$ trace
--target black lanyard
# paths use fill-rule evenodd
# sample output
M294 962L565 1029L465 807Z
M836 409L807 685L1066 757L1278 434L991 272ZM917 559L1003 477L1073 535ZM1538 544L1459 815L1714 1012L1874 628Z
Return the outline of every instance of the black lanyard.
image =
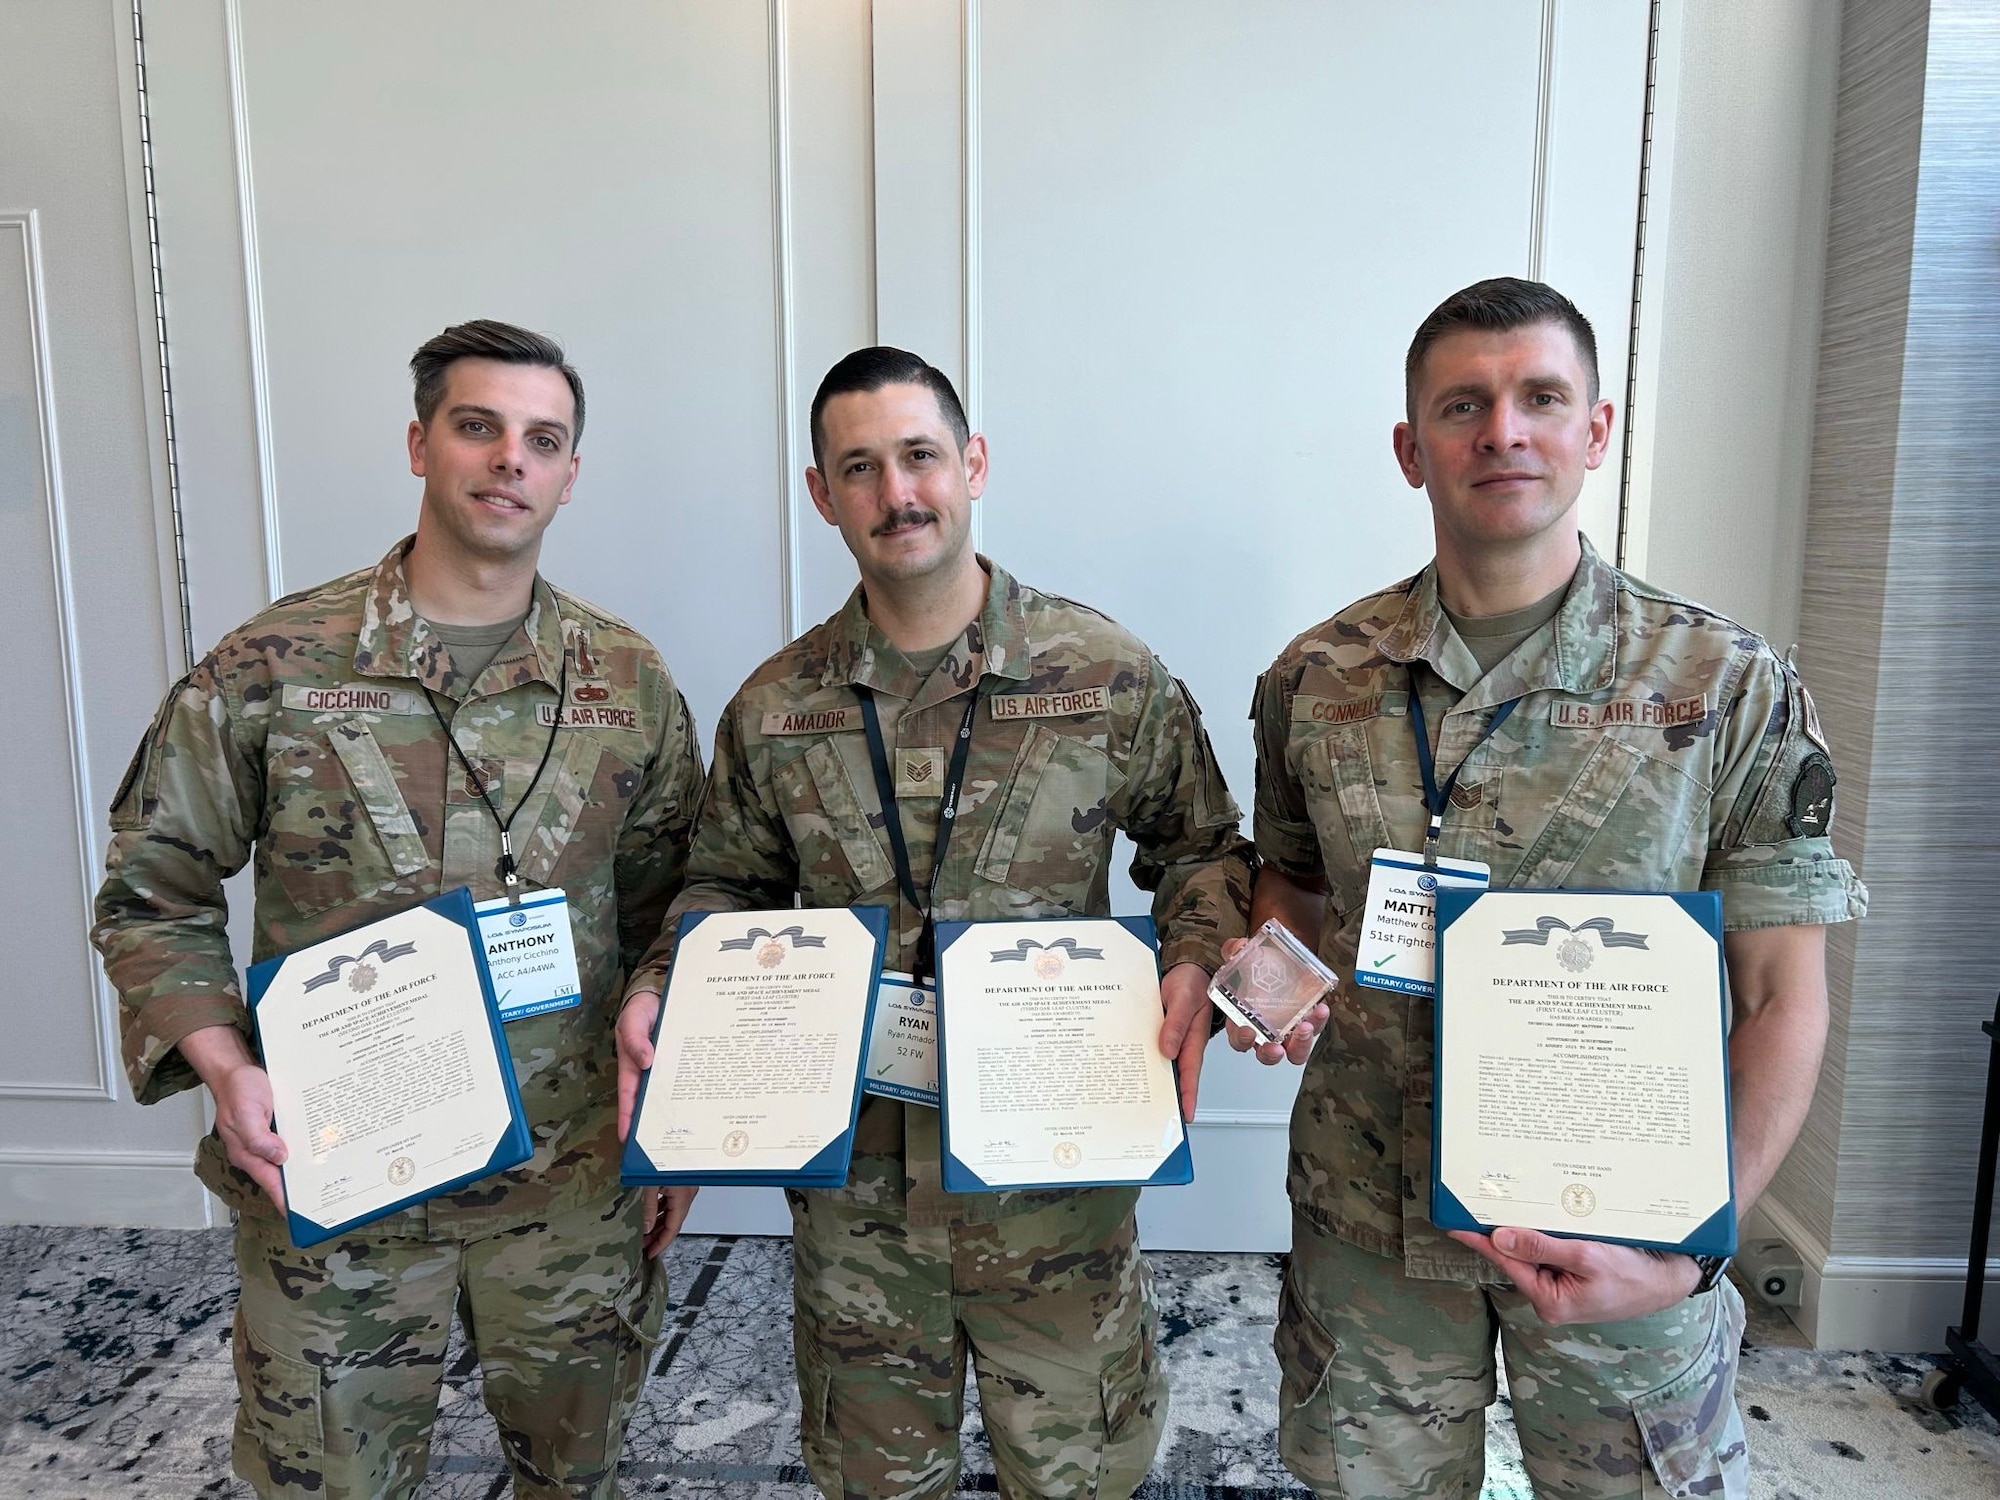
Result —
M1434 759L1413 665L1407 670L1409 712L1416 744L1424 799L1429 818L1423 854L1427 865L1435 866L1444 810L1450 799L1468 760L1504 723L1520 701L1519 697L1501 704L1484 730L1441 787L1437 784Z
M900 889L910 905L922 915L922 925L911 971L918 984L925 983L933 968L935 941L933 905L956 816L980 689L975 687L965 708L941 793L941 803L930 876L922 899L917 894L894 784L871 688L856 684L870 756Z
M437 701L427 684L420 684L438 724L465 771L468 781L479 794L499 828L501 851L500 867L509 903L518 905L520 899L517 866L513 856L510 835L511 825L533 792L551 756L563 715L567 695L566 690L569 653L565 643L559 672L558 695L551 722L549 737L533 777L511 813L503 820L486 787L485 779L474 770L438 706ZM561 618L558 613L557 623L560 634Z

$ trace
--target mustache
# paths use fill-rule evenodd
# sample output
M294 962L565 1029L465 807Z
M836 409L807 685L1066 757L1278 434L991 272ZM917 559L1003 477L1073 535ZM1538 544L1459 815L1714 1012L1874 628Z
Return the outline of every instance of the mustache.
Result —
M870 536L881 536L891 530L906 526L928 523L937 520L936 513L920 507L905 507L884 517L870 532Z

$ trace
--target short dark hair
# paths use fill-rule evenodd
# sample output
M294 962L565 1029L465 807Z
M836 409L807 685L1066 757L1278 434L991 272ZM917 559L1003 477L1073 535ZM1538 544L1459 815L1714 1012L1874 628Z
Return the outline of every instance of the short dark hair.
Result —
M571 446L573 452L579 446L585 419L585 397L580 375L567 361L563 347L552 337L497 320L477 319L449 327L420 346L410 360L417 418L427 428L444 396L448 366L462 358L480 358L556 369L564 378L573 396L574 416Z
M895 384L915 384L929 388L962 454L972 432L959 397L948 376L916 354L890 346L875 346L854 351L837 362L821 381L810 408L810 434L815 467L822 467L824 438L823 413L828 401L841 394L874 392Z
M1597 349L1593 327L1571 300L1545 283L1512 277L1498 277L1479 281L1447 297L1418 326L1408 350L1405 366L1406 402L1414 419L1414 400L1424 361L1431 346L1446 335L1465 330L1502 332L1552 322L1569 329L1587 374L1588 400L1594 403L1600 394Z

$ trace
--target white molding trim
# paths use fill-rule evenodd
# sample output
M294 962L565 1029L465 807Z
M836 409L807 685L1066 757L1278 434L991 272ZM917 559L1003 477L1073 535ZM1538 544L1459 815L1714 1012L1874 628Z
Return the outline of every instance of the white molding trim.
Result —
M982 21L981 0L961 0L961 121L962 267L961 328L964 368L961 394L969 426L975 433L983 430L983 358L982 133L981 129ZM984 550L984 506L974 505L971 516L971 539L975 550Z
M1191 1126L1230 1129L1276 1129L1290 1132L1291 1110L1239 1110L1225 1109L1206 1111L1198 1107L1195 1118L1190 1122Z
M77 610L70 565L70 549L59 445L38 212L0 213L0 234L12 229L19 238L40 432L43 489L49 528L57 629L61 656L82 905L86 932L91 925L95 894L94 873L103 866L95 835L98 823L89 775L82 666L77 639ZM116 1100L116 1000L93 954L91 1012L98 1072L94 1083L0 1082L0 1098Z
M222 1222L192 1170L193 1148L178 1152L0 1149L0 1223L102 1227L203 1228Z
M94 1151L71 1149L0 1148L0 1169L20 1167L37 1168L107 1168L170 1169L191 1174L194 1157L194 1146L181 1151L156 1151L116 1150Z
M767 0L767 24L769 43L772 216L781 503L779 544L782 579L780 604L782 645L790 642L800 632L804 609L801 553L799 493L804 445L797 412L796 338L790 146L790 81L787 0Z
M1962 1311L1967 1265L1964 1256L1881 1257L1833 1255L1782 1201L1767 1197L1745 1216L1740 1237L1745 1241L1769 1236L1785 1240L1800 1257L1804 1270L1800 1306L1787 1312L1818 1349L1895 1352L1942 1350L1946 1326L1958 1324ZM1989 1282L2000 1275L2000 1257L1991 1257L1985 1270Z
M246 308L246 323L260 499L264 530L267 597L273 601L284 594L281 539L277 499L267 355L244 59L241 0L223 0L228 59L228 77L232 143L235 161Z
M1547 218L1558 47L1557 0L1542 0L1537 80L1536 127L1528 244L1527 279L1542 280L1547 238Z

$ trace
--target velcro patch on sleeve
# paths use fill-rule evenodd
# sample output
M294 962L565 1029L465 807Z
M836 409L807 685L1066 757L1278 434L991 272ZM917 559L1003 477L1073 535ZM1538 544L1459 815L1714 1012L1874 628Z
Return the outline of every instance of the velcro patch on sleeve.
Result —
M377 683L351 682L323 686L285 685L282 690L282 707L316 713L354 713L421 714L429 711L420 693Z
M862 729L862 717L857 707L838 707L818 710L788 710L767 712L761 718L761 733L767 736L814 735Z
M1382 697L1378 694L1356 699L1334 699L1302 694L1293 698L1292 721L1296 723L1315 723L1332 725L1354 723L1377 717L1381 710Z
M1548 723L1554 727L1581 729L1626 726L1665 728L1700 722L1708 713L1708 698L1704 695L1668 702L1633 699L1619 699L1599 704L1583 703L1560 699L1551 704Z
M1047 693L1015 693L995 695L989 698L990 716L995 721L1065 717L1108 712L1108 694L1106 688L1100 684L1067 691Z

